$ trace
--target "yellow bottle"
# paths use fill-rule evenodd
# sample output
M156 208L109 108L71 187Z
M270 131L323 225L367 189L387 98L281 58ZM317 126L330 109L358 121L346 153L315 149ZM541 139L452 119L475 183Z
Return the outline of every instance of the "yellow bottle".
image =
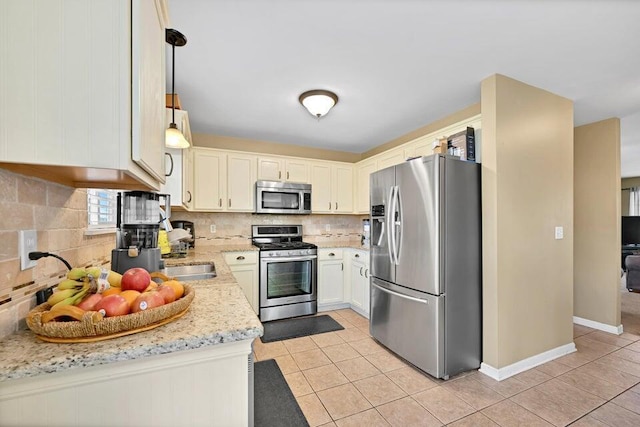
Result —
M167 231L165 230L159 230L158 239L158 245L160 249L161 255L169 254L171 252L171 248L168 240Z

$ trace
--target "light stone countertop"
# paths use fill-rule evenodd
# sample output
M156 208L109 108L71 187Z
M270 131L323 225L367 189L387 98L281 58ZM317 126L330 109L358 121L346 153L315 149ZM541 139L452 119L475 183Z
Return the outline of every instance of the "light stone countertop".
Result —
M263 334L263 327L244 295L223 258L222 252L257 250L249 244L236 247L205 247L191 251L187 258L166 260L167 265L194 264L214 261L217 277L213 279L187 282L195 288L195 297L187 313L175 321L151 330L126 336L92 343L58 344L40 341L30 330L22 330L0 341L0 382L13 379L35 376L77 368L94 366L183 350L194 349L223 343L257 338Z
M329 242L331 241L323 242L313 242L317 245L319 249L340 248L347 248L361 250L369 252L370 248L368 247L362 246L359 240L355 241L351 240L349 241L343 241Z

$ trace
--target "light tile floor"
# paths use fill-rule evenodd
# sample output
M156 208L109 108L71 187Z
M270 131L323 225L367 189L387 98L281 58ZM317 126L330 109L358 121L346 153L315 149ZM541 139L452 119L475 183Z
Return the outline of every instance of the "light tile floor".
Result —
M339 331L265 344L256 339L254 346L256 360L276 359L310 426L443 426L562 426L571 424L575 426L640 426L640 335L627 333L617 336L574 324L574 340L578 351L499 382L476 371L465 373L447 381L442 381L421 373L391 353L369 336L367 319L349 309L318 314L329 314L346 329Z

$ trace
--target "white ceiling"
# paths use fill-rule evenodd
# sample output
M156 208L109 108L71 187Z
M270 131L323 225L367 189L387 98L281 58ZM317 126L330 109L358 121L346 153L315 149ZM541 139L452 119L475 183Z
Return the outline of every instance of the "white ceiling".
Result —
M176 90L190 118L192 131L360 153L479 101L481 80L497 72L574 100L576 126L612 117L622 118L622 176L640 176L640 1L568 0L549 1L523 0L448 0L169 0L171 26L187 36L187 46L176 48ZM340 96L339 104L318 122L297 102L300 93L312 89L330 89ZM171 62L168 56L168 81Z

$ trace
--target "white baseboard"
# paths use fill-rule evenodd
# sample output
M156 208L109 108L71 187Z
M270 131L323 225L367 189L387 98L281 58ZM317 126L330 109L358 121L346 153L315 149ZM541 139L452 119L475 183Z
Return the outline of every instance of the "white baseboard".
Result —
M615 326L610 325L598 322L595 321L574 316L573 319L573 323L606 332L619 335L623 333L623 325Z
M536 355L522 360L502 368L495 368L485 363L481 363L480 372L498 381L501 381L515 375L565 355L576 351L575 343L571 342L571 343L558 347Z
M348 303L330 303L328 304L318 304L317 307L317 311L320 312L332 311L341 309L350 308L352 306Z

